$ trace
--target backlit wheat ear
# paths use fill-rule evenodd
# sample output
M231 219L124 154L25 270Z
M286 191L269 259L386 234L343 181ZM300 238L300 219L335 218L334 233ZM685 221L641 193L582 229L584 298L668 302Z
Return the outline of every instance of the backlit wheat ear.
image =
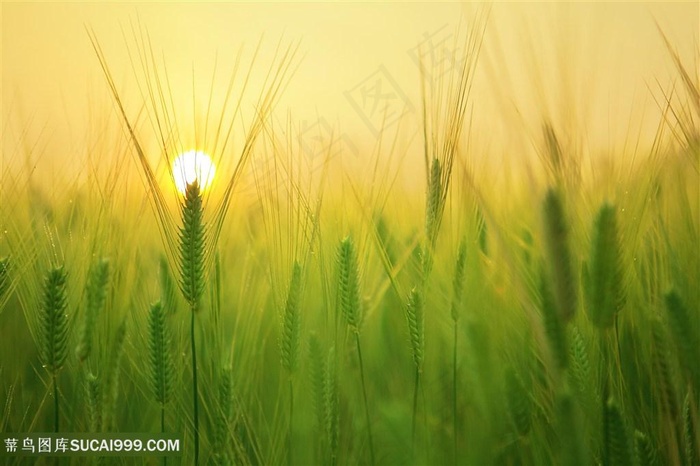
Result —
M676 290L671 290L664 297L667 310L668 322L676 344L679 361L696 390L700 390L700 366L697 361L700 361L700 336L693 330L698 328L693 322L687 309Z
M179 269L180 275L180 286L182 293L190 308L191 312L190 339L191 345L193 380L193 416L194 438L194 460L195 466L199 465L199 440L197 366L195 332L195 314L200 310L202 297L205 286L204 272L205 248L205 228L203 218L203 202L198 182L194 181L186 187L185 198L181 206L182 225L180 229Z
M422 372L422 368L424 353L424 303L421 291L414 287L409 296L405 312L409 331L409 335L412 349L414 363L418 372Z
M203 201L198 183L195 181L187 186L184 201L181 207L182 226L180 228L180 253L179 257L180 285L183 296L193 312L199 311L205 284L204 276L205 242L205 228L203 220Z
M563 202L559 193L551 188L546 195L543 207L544 219L544 239L553 291L555 297L557 310L563 323L567 322L573 318L576 308L576 281L574 275L573 263L569 246L569 230L566 218Z
M85 361L91 353L94 333L97 317L103 309L106 300L107 286L109 278L109 262L106 260L102 260L92 266L89 274L86 289L86 303L80 335L79 342L76 351L78 357L80 361Z
M633 456L625 423L621 412L616 402L612 399L607 402L605 407L604 432L604 440L605 444L604 455L604 464L612 466L625 466L633 463Z
M433 158L428 179L426 206L426 236L432 248L434 247L439 226L442 198L442 170L439 158Z
M171 341L165 318L165 310L160 302L156 302L151 306L148 318L148 324L149 336L148 340L150 369L150 381L152 391L155 401L163 406L169 402L173 387L174 368L170 349Z
M612 326L616 315L623 305L624 301L620 245L618 234L615 208L605 203L601 208L596 219L591 252L590 267L586 280L590 295L590 303L587 307L588 315L592 323L600 328L608 328Z
M43 297L39 318L41 332L40 341L40 356L42 364L51 374L54 400L54 431L59 432L59 395L57 383L57 374L63 366L67 357L68 321L66 313L67 304L66 289L66 282L67 274L62 266L53 268L46 274L43 290Z
M338 298L341 311L350 329L356 333L359 333L360 327L360 301L359 278L359 268L354 243L351 237L348 236L341 241L338 247L337 253L338 273Z
M298 353L300 326L300 315L299 310L300 306L301 292L302 269L299 263L295 261L293 268L285 305L280 343L282 367L291 375L296 369L298 361Z

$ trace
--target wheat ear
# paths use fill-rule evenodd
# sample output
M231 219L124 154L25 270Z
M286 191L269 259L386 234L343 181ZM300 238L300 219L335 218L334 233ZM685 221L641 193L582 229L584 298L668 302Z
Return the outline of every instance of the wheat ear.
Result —
M371 464L375 464L374 448L369 408L360 340L361 315L360 306L359 271L357 256L352 238L348 236L341 241L338 247L337 257L338 267L338 297L341 310L350 329L354 334L360 372L369 443Z
M667 315L669 326L676 342L677 352L680 364L684 371L696 390L700 390L700 366L697 361L700 361L700 336L693 331L696 327L691 320L691 316L677 291L672 290L665 294L665 298L666 307L668 311Z
M544 219L545 246L550 272L550 278L552 282L557 311L563 324L569 321L574 317L576 307L576 283L574 275L573 263L569 246L569 228L567 223L563 201L559 192L551 188L546 195L543 208Z
M151 305L148 320L149 333L148 346L149 346L150 378L151 388L155 401L160 404L161 412L161 432L165 432L165 406L169 401L172 393L174 373L174 367L170 350L171 340L168 330L165 318L165 311L160 301Z
M605 444L604 453L604 464L612 466L624 466L633 463L633 457L626 426L621 412L616 402L611 398L606 404L605 408L604 429L604 440Z
M199 465L199 423L196 346L195 331L195 316L201 307L201 301L205 285L204 272L205 246L205 226L203 220L203 201L198 183L196 181L186 186L185 199L181 206L182 225L180 229L179 269L180 273L180 289L190 308L191 314L190 336L191 344L193 383L193 418L194 440L194 462L195 466Z
M63 366L67 357L68 323L66 312L67 307L66 286L67 274L62 266L52 268L45 277L43 299L39 316L39 320L41 328L40 353L42 364L49 372L52 380L54 403L54 431L59 433L59 397L57 381L58 373Z
M587 307L588 315L592 323L600 328L608 328L613 325L615 317L623 305L624 301L620 245L618 237L616 214L615 208L608 204L604 204L600 209L595 224L590 263L591 270L586 274L590 296L590 302Z
M106 300L107 288L109 277L109 262L103 259L92 266L88 276L86 288L86 303L78 345L76 349L77 356L80 361L85 361L91 353L94 332L98 314L102 311Z

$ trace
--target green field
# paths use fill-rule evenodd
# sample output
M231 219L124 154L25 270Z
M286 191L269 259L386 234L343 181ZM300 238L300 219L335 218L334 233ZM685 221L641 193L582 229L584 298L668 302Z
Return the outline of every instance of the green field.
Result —
M0 456L2 464L66 464L535 465L700 465L700 76L695 65L683 63L668 44L669 69L677 75L675 89L656 92L660 125L648 150L629 145L604 157L592 157L569 143L576 135L562 131L563 122L544 121L533 142L539 158L503 177L470 149L470 120L479 116L469 91L480 41L478 34L466 38L474 59L434 84L424 75L422 159L405 159L396 140L382 139L361 171L328 151L311 166L300 152L293 117L273 124L274 105L294 75L295 47L281 48L255 113L247 119L234 162L225 162L228 120L212 118L210 138L220 143L213 156L219 167L212 189L190 183L184 195L175 189L167 169L179 151L167 129L173 123L164 77L151 78L146 107L161 119L161 160L154 162L135 123L138 111L120 110L120 92L107 58L95 50L105 67L105 92L113 99L119 136L112 141L98 139L82 180L48 189L27 170L0 170L0 427L3 433L52 432L173 433L180 437L184 452L176 457L36 459ZM418 167L409 193L399 189L397 165ZM103 164L99 154L118 153Z

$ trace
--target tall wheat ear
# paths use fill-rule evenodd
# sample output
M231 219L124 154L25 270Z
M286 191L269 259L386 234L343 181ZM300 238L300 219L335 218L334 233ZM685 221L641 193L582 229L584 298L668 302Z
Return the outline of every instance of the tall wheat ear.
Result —
M577 302L576 283L572 256L569 243L569 227L561 194L553 188L548 190L543 205L544 231L545 250L549 269L549 280L551 280L557 311L563 324L569 322L574 316Z
M160 425L161 433L166 432L165 421L165 415L166 405L170 400L173 390L174 368L171 351L171 340L166 321L166 312L160 301L151 305L148 317L148 343L150 368L149 379L154 400L160 405ZM163 465L167 465L167 458L163 457Z
M620 244L618 234L617 221L615 208L609 204L604 204L600 209L596 218L591 251L590 269L586 275L590 296L589 305L587 306L588 316L592 323L598 327L603 329L611 327L614 323L615 317L624 304L624 293Z
M40 334L40 345L39 352L42 365L51 375L53 389L54 409L54 431L59 433L59 394L57 377L66 360L68 352L67 346L69 325L66 312L67 306L66 286L67 274L63 266L51 268L45 276L43 291L43 298L39 314Z
M92 350L93 342L93 337L98 316L104 307L106 300L109 277L109 261L102 259L91 267L88 277L86 288L86 305L84 311L82 324L79 335L79 342L76 348L76 353L80 361L85 361L89 356Z
M359 277L360 277L359 267L354 242L350 235L340 241L337 250L338 278L338 298L341 311L349 328L354 335L359 365L364 404L371 463L376 464L375 459L372 429L369 407L360 339L361 321L362 317L360 305L361 301Z
M181 217L182 223L179 234L179 251L178 264L180 275L179 285L183 296L190 307L190 333L193 380L193 414L194 464L199 465L199 421L197 365L195 330L195 316L201 309L201 301L205 286L205 248L206 240L205 233L203 201L201 192L197 180L187 185L184 199L181 203Z

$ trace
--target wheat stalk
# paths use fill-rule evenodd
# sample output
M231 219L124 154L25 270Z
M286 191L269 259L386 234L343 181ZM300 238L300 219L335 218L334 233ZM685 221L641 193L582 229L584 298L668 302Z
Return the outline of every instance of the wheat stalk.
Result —
M152 392L155 400L160 406L161 414L160 418L161 432L165 433L165 406L169 401L173 390L174 367L172 360L170 348L171 341L167 326L165 319L165 311L160 301L151 305L148 318L149 336L148 342L149 350L150 374L150 380ZM166 464L165 456L162 463Z
M66 286L67 273L62 266L51 268L44 279L43 296L39 317L41 327L40 350L40 356L43 367L50 373L52 380L54 403L54 431L59 433L59 395L57 377L67 357L68 323L66 312L67 307Z
M361 312L360 307L359 268L354 243L351 237L347 235L340 243L337 250L338 274L338 297L341 311L349 328L354 335L360 371L369 443L371 464L375 464L373 437L365 379L365 375L360 340Z
M193 182L187 185L184 199L181 205L181 216L179 260L178 264L180 275L179 283L182 294L189 306L191 313L190 337L192 361L193 385L193 418L194 440L194 464L199 465L199 422L197 372L196 342L195 333L195 316L201 308L201 301L205 285L205 228L203 218L203 203L198 181Z
M624 419L616 401L609 399L605 406L604 415L605 413L603 435L605 445L603 463L610 466L625 466L630 464L634 460Z
M560 319L564 324L573 318L576 308L576 283L569 243L569 229L561 196L556 190L550 189L546 195L543 206L544 220L545 246L556 307Z
M117 403L119 391L120 367L125 344L127 329L125 320L122 320L114 335L106 368L105 382L103 386L102 403L103 408L102 427L102 432L109 432L114 428L115 422Z
M700 390L700 365L697 364L700 359L700 336L693 331L698 327L692 323L691 317L687 309L680 296L676 290L670 290L664 297L667 310L667 317L669 326L673 334L677 349L677 353L681 367L683 368L689 381L692 383L696 390Z
M88 276L86 288L86 303L82 326L80 333L79 343L76 349L77 356L80 361L85 361L91 353L93 341L93 336L98 315L103 309L106 299L107 288L109 277L109 262L103 259L92 266Z
M525 385L521 377L516 373L514 369L510 368L506 373L505 381L506 389L506 394L508 411L518 434L524 437L528 435L531 427L531 407L530 394Z
M300 315L299 310L300 306L301 292L302 269L299 263L295 261L293 267L288 290L284 311L282 318L282 327L280 341L280 349L282 366L287 373L289 381L289 417L288 440L288 460L290 464L293 462L293 436L294 404L293 375L297 368L300 326Z
M621 263L621 254L618 234L615 207L605 203L600 209L595 224L593 242L591 250L590 271L585 275L590 295L589 304L587 308L589 317L592 323L602 329L611 327L617 314L624 304L624 300Z
M215 452L214 457L215 464L224 466L230 463L230 458L228 445L226 441L229 435L230 425L233 412L232 406L233 392L233 385L231 369L227 367L220 370L218 392L218 409L216 414L214 448Z

